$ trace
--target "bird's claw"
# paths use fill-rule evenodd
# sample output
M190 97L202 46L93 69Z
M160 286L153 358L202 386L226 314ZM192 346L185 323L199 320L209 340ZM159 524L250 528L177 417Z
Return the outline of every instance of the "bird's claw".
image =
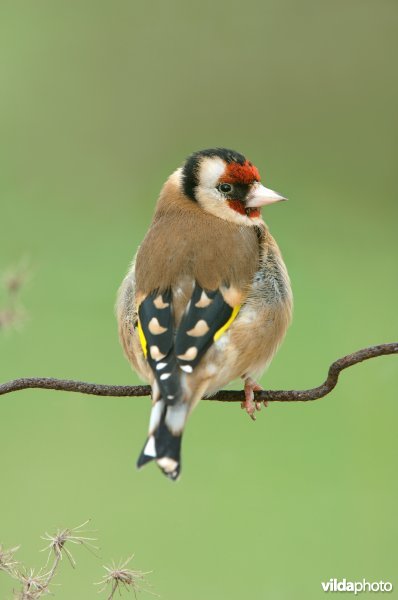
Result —
M256 420L256 416L255 412L261 410L262 402L254 400L254 391L261 391L264 389L252 379L246 377L244 387L245 401L241 403L241 408L245 409L250 418L254 421ZM265 400L263 405L267 406L267 402Z
M252 420L255 421L256 419L255 410L259 410L258 405L258 404L253 401L251 402L246 400L241 403L241 408L246 410L247 413Z

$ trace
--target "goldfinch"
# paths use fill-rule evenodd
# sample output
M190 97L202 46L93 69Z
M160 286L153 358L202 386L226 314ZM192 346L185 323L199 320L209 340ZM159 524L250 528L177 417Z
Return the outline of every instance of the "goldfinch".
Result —
M261 217L261 207L285 199L279 194L261 185L258 169L240 153L222 148L195 151L169 178L161 191L152 223L119 290L117 312L120 339L127 358L141 377L150 383L152 390L152 406L148 436L137 462L139 468L153 459L168 478L176 481L181 471L181 438L188 417L201 398L215 392L236 378L244 379L245 401L243 405L253 419L256 408L253 391L261 389L254 379L267 367L286 333L292 315L292 296L289 277L278 247Z

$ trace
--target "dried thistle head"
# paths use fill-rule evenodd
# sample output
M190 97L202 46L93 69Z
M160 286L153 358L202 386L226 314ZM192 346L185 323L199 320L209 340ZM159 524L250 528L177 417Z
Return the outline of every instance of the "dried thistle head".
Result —
M26 257L17 264L10 268L4 273L3 278L3 284L6 291L11 297L16 296L20 292L21 288L25 286L31 277L31 269L30 262Z
M80 544L91 550L98 550L98 547L94 546L91 542L96 540L96 538L88 537L81 535L88 532L84 531L82 528L90 522L88 520L77 527L70 529L57 530L55 534L51 535L47 533L42 537L43 540L51 542L41 551L49 550L47 565L53 552L57 562L62 559L64 553L66 555L70 563L73 568L77 565L70 551L66 546L66 543Z
M13 595L14 599L17 600L39 600L39 599L43 592L39 592L31 590L27 591L23 590L14 590Z
M13 547L14 548L5 549L1 543L0 546L0 570L1 570L15 577L16 569L17 565L18 567L19 562L15 559L14 554L19 548L19 546Z
M114 597L117 590L121 595L122 591L132 592L137 599L137 592L147 592L156 595L145 587L142 584L149 585L144 578L151 572L145 572L138 570L133 570L126 567L135 555L131 555L125 562L120 561L117 566L114 562L109 566L103 565L106 572L103 576L101 581L96 584L103 587L98 591L102 592L110 588L110 593L108 600Z
M42 573L42 570L35 573L34 569L29 569L28 571L19 573L18 578L22 585L22 589L14 592L14 598L21 600L36 600L42 596L42 595L50 593L48 589L48 583L49 573Z
M16 329L22 327L26 319L27 314L20 300L20 292L30 278L31 270L27 260L23 260L17 265L8 269L1 277L1 287L5 291L1 294L3 297L0 309L0 330Z
M26 312L23 308L19 307L20 308L5 308L0 311L0 330L18 329L21 328L26 320Z

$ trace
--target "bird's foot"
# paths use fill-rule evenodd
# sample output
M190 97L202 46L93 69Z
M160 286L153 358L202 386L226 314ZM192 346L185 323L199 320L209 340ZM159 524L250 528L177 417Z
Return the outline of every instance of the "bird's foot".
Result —
M255 412L261 410L261 401L254 401L254 391L261 391L264 389L251 378L249 377L245 379L244 384L245 401L241 403L241 408L245 410L252 420L256 420ZM267 402L265 400L264 405L267 406Z

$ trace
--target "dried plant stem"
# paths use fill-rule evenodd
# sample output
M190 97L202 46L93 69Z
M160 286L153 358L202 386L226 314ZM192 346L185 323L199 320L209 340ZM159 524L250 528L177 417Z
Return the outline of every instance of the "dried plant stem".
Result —
M255 392L255 401L280 402L304 402L319 399L330 393L337 384L339 375L342 370L369 359L385 355L398 354L398 341L365 348L337 360L330 365L326 380L319 386L311 389L303 390L267 390ZM22 378L13 380L0 385L0 395L29 388L36 388L75 392L93 395L119 397L139 397L151 395L151 386L140 385L134 386L108 385L61 379L35 377L33 378ZM203 400L230 402L241 402L245 399L242 391L222 390Z
M112 600L118 588L118 582L115 580L112 587L110 595L108 596L108 600Z
M53 564L51 568L46 577L45 585L47 589L54 577L56 573L58 567L61 560L62 556L61 554L55 554L55 556Z

